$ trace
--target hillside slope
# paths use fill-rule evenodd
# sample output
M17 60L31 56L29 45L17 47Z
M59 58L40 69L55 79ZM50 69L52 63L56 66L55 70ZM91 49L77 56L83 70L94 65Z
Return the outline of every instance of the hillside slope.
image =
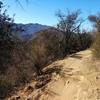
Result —
M45 100L100 100L100 66L100 62L92 58L92 52L89 50L85 50L87 51L84 51L74 54L69 57L67 57L63 60L59 60L55 62L48 66L42 71L50 73L50 71L52 71L51 78L49 82L42 87L37 89L35 88L34 88L36 84L36 81L32 81L30 84L26 85L26 86L24 89L17 92L16 95L15 95L8 99L9 100ZM60 71L57 71L57 69L60 69ZM46 81L46 78L45 79Z

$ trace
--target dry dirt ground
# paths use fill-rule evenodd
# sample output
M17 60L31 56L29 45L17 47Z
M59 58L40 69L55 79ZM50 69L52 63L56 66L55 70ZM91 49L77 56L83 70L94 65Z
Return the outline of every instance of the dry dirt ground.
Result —
M46 84L41 87L36 89L36 85L36 81L32 81L31 83L27 84L27 85L24 89L20 90L14 95L8 99L6 100L100 100L100 64L99 60L94 59L92 56L92 51L90 50L85 50L87 51L82 51L78 53L71 55L63 60L59 60L55 62L48 66L43 71L51 74L50 80L48 75L47 73L47 75L48 77L45 77L43 81L45 81L46 79L47 84ZM38 85L37 85L38 88L40 86ZM48 82L47 80L48 78Z

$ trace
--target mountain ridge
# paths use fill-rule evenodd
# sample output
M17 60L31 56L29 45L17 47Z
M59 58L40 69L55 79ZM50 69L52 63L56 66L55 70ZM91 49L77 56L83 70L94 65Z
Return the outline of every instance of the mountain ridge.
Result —
M35 36L37 32L50 28L51 26L44 25L36 23L23 24L21 23L14 23L13 29L13 33L20 39L22 40L26 40L31 38Z

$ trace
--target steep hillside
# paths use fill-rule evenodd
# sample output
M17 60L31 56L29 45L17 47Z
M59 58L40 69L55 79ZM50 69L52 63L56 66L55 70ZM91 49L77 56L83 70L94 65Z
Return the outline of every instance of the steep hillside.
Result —
M21 90L21 89L14 95L10 98L6 100L100 100L100 65L100 61L97 60L92 57L92 51L88 50L87 50L69 56L62 60L59 60L46 67L43 71L45 73L44 76L41 76L38 78L43 80L38 82L35 80L34 79L31 83L27 84L25 88ZM44 81L43 79L44 77ZM45 84L46 83L48 84Z

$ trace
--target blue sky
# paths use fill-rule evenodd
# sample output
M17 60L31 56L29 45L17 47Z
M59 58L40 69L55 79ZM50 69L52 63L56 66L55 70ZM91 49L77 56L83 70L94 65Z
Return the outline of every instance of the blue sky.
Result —
M67 11L67 9L71 10L71 11L79 9L81 9L82 13L81 16L85 18L89 15L91 14L95 14L100 11L100 0L29 0L29 1L28 5L25 1L26 0L20 0L24 8L24 10L17 4L19 3L15 3L14 0L4 0L5 3L11 7L8 10L9 15L11 16L15 13L16 14L15 18L15 22L20 23L37 23L49 25L56 25L57 21L57 18L55 16L55 12L59 9L60 9L65 12ZM87 24L89 23L84 23Z

